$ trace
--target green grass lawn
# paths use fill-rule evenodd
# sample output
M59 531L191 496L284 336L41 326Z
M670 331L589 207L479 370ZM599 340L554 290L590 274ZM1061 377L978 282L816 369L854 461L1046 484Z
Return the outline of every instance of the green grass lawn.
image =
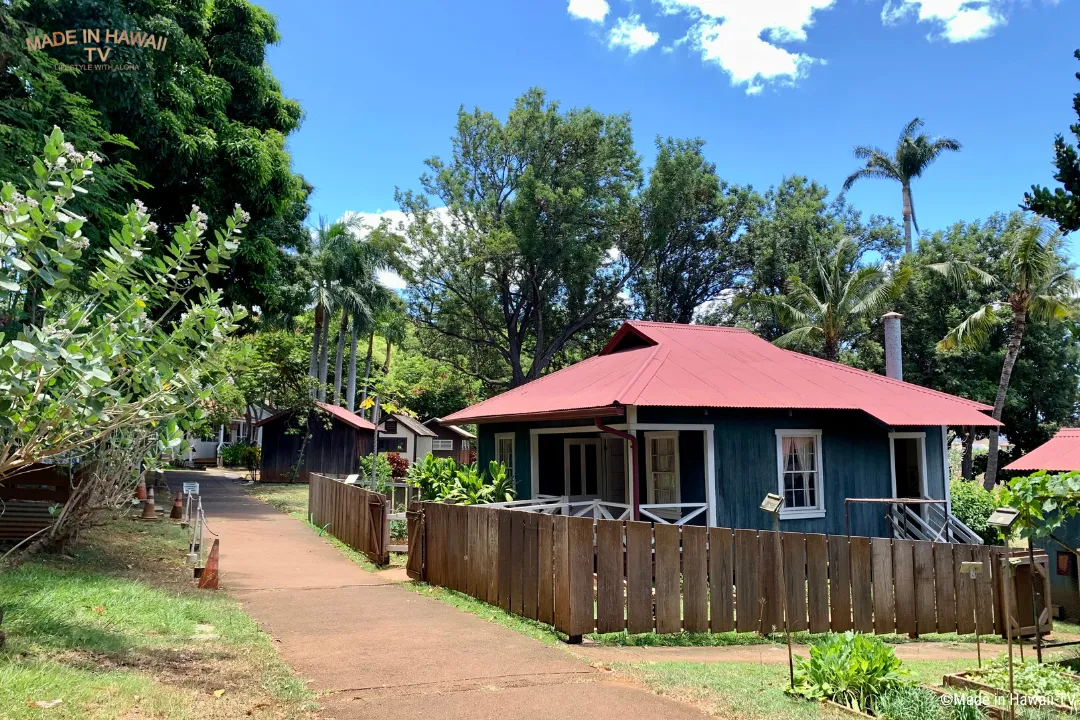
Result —
M183 563L188 534L167 519L149 524L126 518L84 534L77 548L66 556L40 555L16 569L0 573L0 603L5 611L6 648L0 652L0 718L93 718L260 718L307 717L314 708L312 694L280 659L270 639L228 596L194 588L191 568ZM34 703L61 701L49 709L35 708Z

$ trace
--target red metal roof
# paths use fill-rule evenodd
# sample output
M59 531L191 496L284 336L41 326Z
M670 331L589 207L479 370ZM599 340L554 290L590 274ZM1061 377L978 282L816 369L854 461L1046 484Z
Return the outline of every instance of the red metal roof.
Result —
M1054 437L1003 468L1012 471L1032 471L1043 470L1059 472L1080 470L1080 428L1062 428Z
M372 423L347 409L321 402L316 401L314 404L322 410L327 412L355 429L375 431L375 427ZM281 412L255 423L255 427L259 427L266 424L271 421L281 417L287 413Z
M962 425L997 426L1001 424L984 413L990 406L780 348L743 329L709 326L626 321L600 354L448 416L444 423L486 422L567 413L601 413L605 407L623 406L861 410L890 426Z

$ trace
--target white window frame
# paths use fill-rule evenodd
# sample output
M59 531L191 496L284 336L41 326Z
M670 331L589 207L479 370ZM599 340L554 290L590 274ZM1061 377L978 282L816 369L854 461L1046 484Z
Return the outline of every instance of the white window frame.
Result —
M816 505L812 507L789 508L784 504L779 513L780 519L811 519L826 517L824 470L822 446L822 431L818 429L776 429L775 434L776 438L777 482L778 494L785 498L783 438L788 437L813 437L815 442L816 478Z
M501 440L509 439L511 443L511 466L510 477L512 480L516 479L516 471L518 467L516 459L516 440L515 433L511 432L507 433L498 433L494 434L494 459L500 462L499 444Z
M432 438L432 451L453 451L454 442L452 439ZM447 448L446 444L450 445Z
M927 482L928 484L926 448L926 432L889 432L890 470L892 497L897 498L897 487L895 461L895 448L894 439L915 439L919 441L920 482L920 497L928 498Z
M586 467L585 446L595 447L596 459L596 469L597 475L596 479L598 495L600 490L603 471L601 452L601 444L599 438L570 438L564 439L564 494L571 497L587 497L584 491L587 485L586 476ZM579 455L579 463L581 487L577 488L571 487L571 474L570 470L571 460L570 446L577 445L582 448Z
M679 431L675 430L668 431L648 431L644 433L644 438L646 459L646 490L647 504L655 504L655 490L652 475L652 464L651 439L670 438L674 440L674 446L676 485L676 504L681 503L681 471L679 441ZM682 513L680 508L650 510L650 512L661 517L680 518Z

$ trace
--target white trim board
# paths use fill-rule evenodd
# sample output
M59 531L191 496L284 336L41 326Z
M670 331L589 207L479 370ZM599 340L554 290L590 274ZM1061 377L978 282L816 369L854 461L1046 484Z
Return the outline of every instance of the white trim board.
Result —
M927 485L928 479L927 472L926 449L926 432L889 432L890 468L892 498L897 498L897 491L895 467L895 452L894 439L914 439L919 440L920 456L920 497L928 498Z
M822 437L822 430L818 429L792 428L794 429L775 429L776 447L777 479L778 491L781 497L785 497L783 437L812 437L815 441L815 452L817 480L817 489L818 502L816 507L810 507L790 508L782 506L779 513L779 520L806 519L820 519L826 516L825 474Z

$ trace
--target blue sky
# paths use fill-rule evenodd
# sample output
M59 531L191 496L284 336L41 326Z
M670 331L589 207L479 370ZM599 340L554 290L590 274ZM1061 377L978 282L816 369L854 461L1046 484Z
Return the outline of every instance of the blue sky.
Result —
M1051 184L1052 139L1076 120L1070 100L1080 87L1073 50L1080 46L1080 8L1075 0L706 0L566 0L547 2L349 2L338 0L257 0L277 16L283 41L269 51L269 61L286 94L301 101L307 118L289 142L295 168L315 186L311 219L393 210L394 187L417 188L425 157L447 154L457 108L479 106L503 117L515 98L530 86L540 86L566 107L589 105L603 112L629 112L645 170L651 165L654 136L701 137L722 178L764 190L789 174L804 174L838 191L846 175L859 165L850 152L855 143L892 147L902 126L915 115L925 118L928 133L954 136L965 144L962 153L944 156L914 187L916 210L925 231L1015 208L1031 182ZM900 215L900 187L883 181L862 181L848 196L865 213Z

